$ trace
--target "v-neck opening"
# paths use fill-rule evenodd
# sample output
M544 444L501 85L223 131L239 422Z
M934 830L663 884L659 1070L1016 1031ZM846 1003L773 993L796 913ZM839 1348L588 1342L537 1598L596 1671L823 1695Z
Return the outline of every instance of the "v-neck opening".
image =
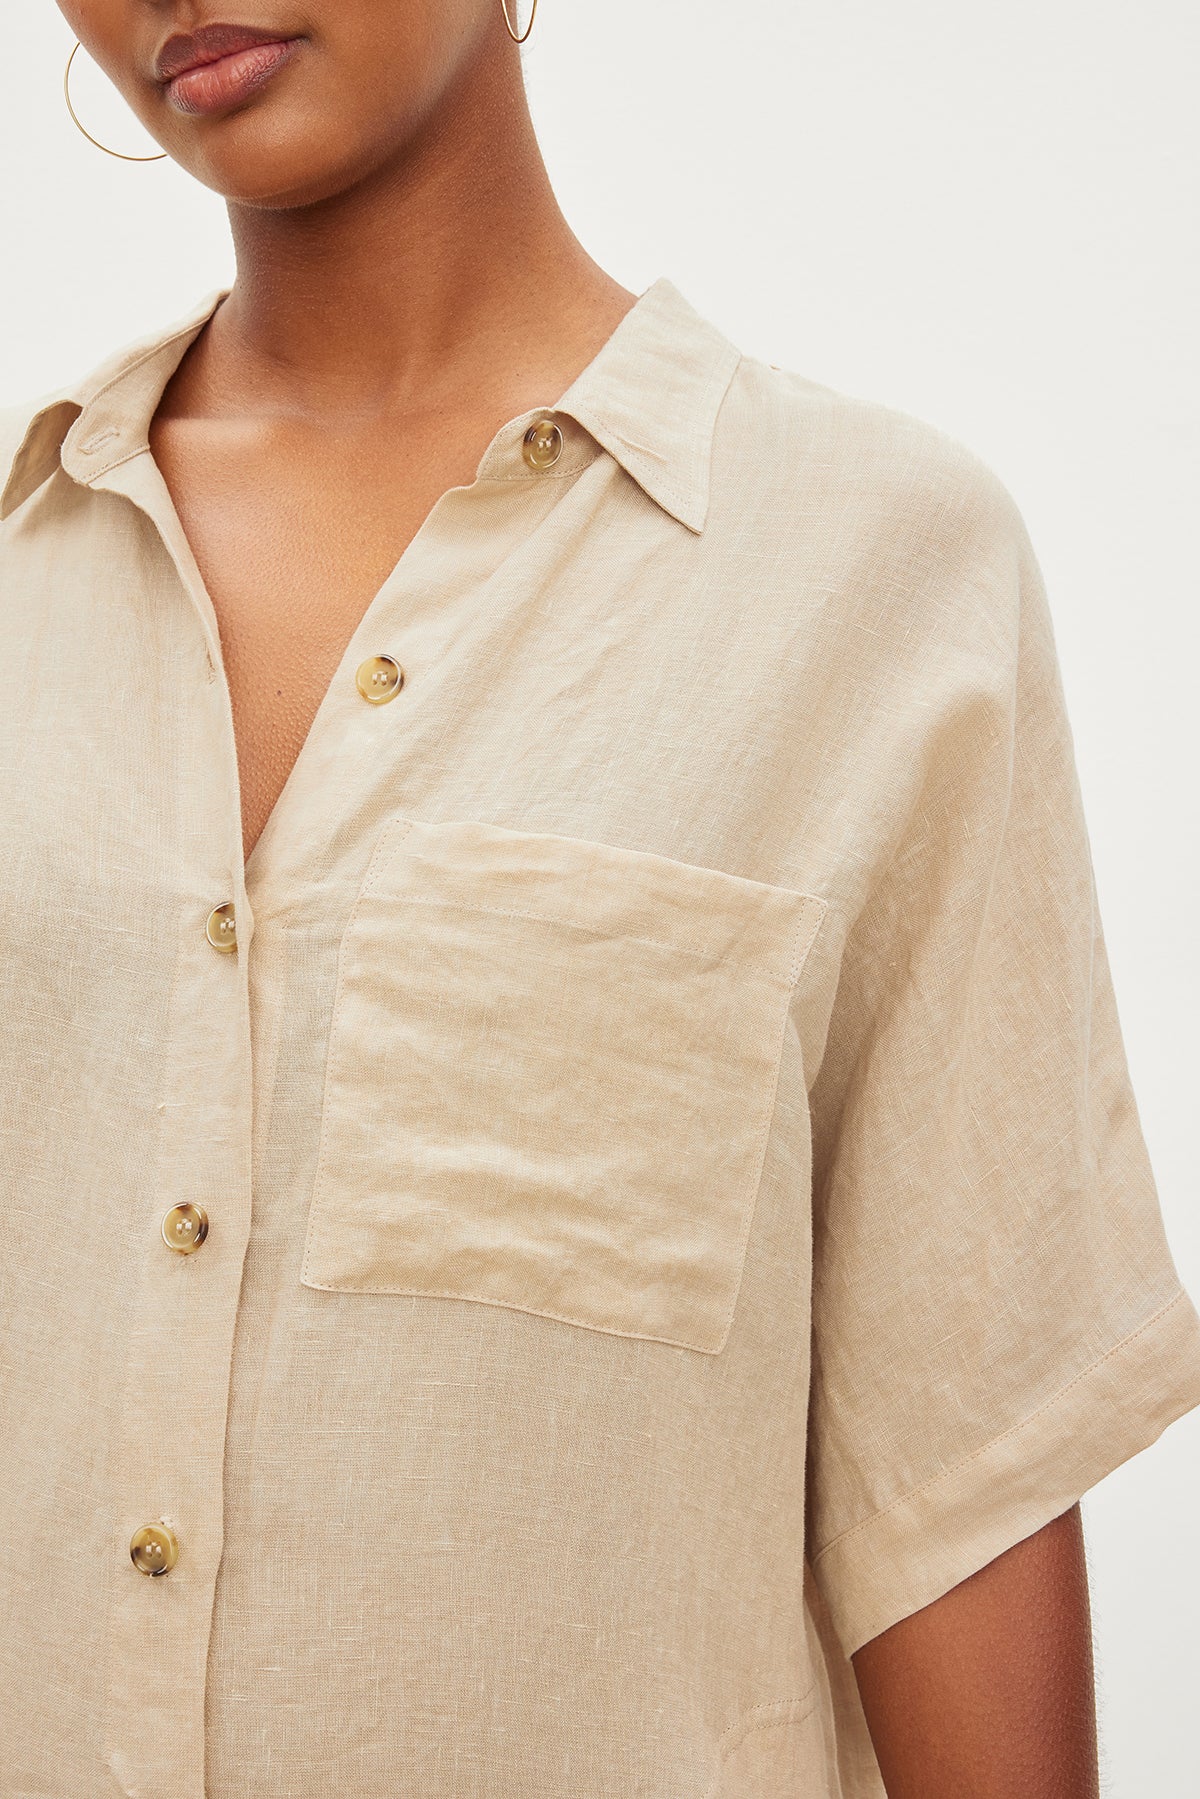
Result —
M248 853L243 844L241 755L218 615L176 505L149 443L149 423L173 370L230 290L220 289L171 337L124 357L89 394L63 448L66 471L89 487L121 493L144 512L156 530L203 625L212 673L224 683L227 728L236 798L236 841L231 847L231 875L245 895L263 884L295 800L356 654L413 560L427 548L429 536L448 503L485 483L534 481L554 491L607 451L658 505L698 533L702 527L707 498L707 459L711 420L731 377L739 352L694 311L663 275L641 292L556 400L531 406L499 425L480 457L473 478L439 493L364 609L344 645L277 795ZM511 448L519 456L520 429L544 413L566 422L590 445L590 455L574 469L532 471L500 464L500 451ZM181 346L170 368L156 368L157 394L142 386L148 413L143 441L127 436L128 423L113 399L134 371L151 367L168 344ZM656 447L627 418L632 369L642 378L648 361L667 400ZM699 344L712 363L710 378L697 388L692 357ZM120 454L108 465L90 466L90 460L114 437Z
M557 410L555 405L533 405L503 423L493 434L478 461L473 479L444 489L433 502L361 614L341 652L282 785L248 853L243 846L241 755L217 610L166 481L148 443L108 471L95 484L117 492L139 507L155 528L204 627L209 663L224 687L226 723L232 754L236 807L236 867L232 871L253 910L253 891L265 882L264 872L318 741L358 659L365 655L364 640L412 561L425 549L437 518L456 496L467 495L491 477L485 472L508 437L516 444L528 422ZM514 479L537 481L533 474ZM138 491L146 481L149 491Z

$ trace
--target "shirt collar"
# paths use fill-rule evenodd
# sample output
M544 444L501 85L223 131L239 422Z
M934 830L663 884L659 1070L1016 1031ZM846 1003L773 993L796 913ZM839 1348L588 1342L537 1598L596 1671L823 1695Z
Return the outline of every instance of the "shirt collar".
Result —
M658 505L696 533L702 530L708 509L711 450L717 414L742 354L717 328L698 313L668 277L661 276L643 292L590 363L581 371L554 408L576 418Z
M711 448L717 414L741 354L717 328L700 315L670 280L662 275L640 294L608 339L547 413L561 412L575 419L662 509L697 534L703 529L708 507ZM0 522L31 496L60 465L73 480L88 486L147 448L149 424L162 393L186 349L229 290L214 291L175 325L120 351L85 378L46 397L37 407L7 470L0 505Z
M5 483L0 498L0 522L6 519L60 467L79 484L91 486L114 467L147 449L149 424L166 385L192 339L196 337L229 289L214 290L178 323L120 349L82 379L60 389L39 402L7 469L0 468Z

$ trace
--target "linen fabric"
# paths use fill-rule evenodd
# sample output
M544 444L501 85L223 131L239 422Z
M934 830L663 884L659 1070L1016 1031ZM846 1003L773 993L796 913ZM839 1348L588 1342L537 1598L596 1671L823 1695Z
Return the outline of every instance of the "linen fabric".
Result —
M613 1799L880 1799L850 1655L1041 1526L1200 1401L1200 1319L1173 1262L1126 1070L1045 587L1018 507L995 472L934 425L745 356L664 277L651 284L569 389L497 430L471 483L443 493L360 621L264 832L244 861L234 735L216 616L147 441L159 395L223 294L82 380L0 419L0 870L7 899L0 935L0 1795L12 1799ZM163 1521L179 1539L177 1565L149 1579L130 1560L132 1533ZM173 1254L159 1226L177 1204L203 1206L210 1232L194 1254ZM389 704L365 704L355 670L386 654L406 675ZM563 432L559 460L531 468L523 434L544 419ZM205 920L233 903L237 951L215 953Z

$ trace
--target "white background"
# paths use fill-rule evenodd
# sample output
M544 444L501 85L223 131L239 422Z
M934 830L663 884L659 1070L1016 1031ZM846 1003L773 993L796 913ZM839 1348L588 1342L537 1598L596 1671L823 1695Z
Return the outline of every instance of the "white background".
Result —
M564 211L592 255L635 292L663 272L747 351L855 394L884 401L942 425L993 465L1025 513L1050 592L1127 1050L1173 1251L1185 1284L1200 1299L1200 1222L1196 1202L1198 901L1200 897L1197 573L1200 568L1200 257L1198 251L1200 12L1191 0L1013 0L987 7L943 0L603 0L543 0L525 62L535 116ZM173 318L232 275L222 206L169 163L140 167L105 159L72 130L59 88L70 37L50 0L9 0L0 19L1 405L58 385L140 332ZM1106 1799L1196 1799L1195 1708L1200 1685L1200 1411L1194 1411L1086 1496ZM97 133L123 149L151 148L81 56L76 101Z

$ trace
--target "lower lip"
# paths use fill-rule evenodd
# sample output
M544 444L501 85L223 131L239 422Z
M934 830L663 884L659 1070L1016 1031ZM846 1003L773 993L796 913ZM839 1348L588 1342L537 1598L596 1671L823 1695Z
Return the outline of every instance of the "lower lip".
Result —
M165 94L178 111L191 115L205 115L227 111L248 99L261 88L290 60L300 44L300 39L272 41L230 54L210 63L197 66L177 76L166 85Z

